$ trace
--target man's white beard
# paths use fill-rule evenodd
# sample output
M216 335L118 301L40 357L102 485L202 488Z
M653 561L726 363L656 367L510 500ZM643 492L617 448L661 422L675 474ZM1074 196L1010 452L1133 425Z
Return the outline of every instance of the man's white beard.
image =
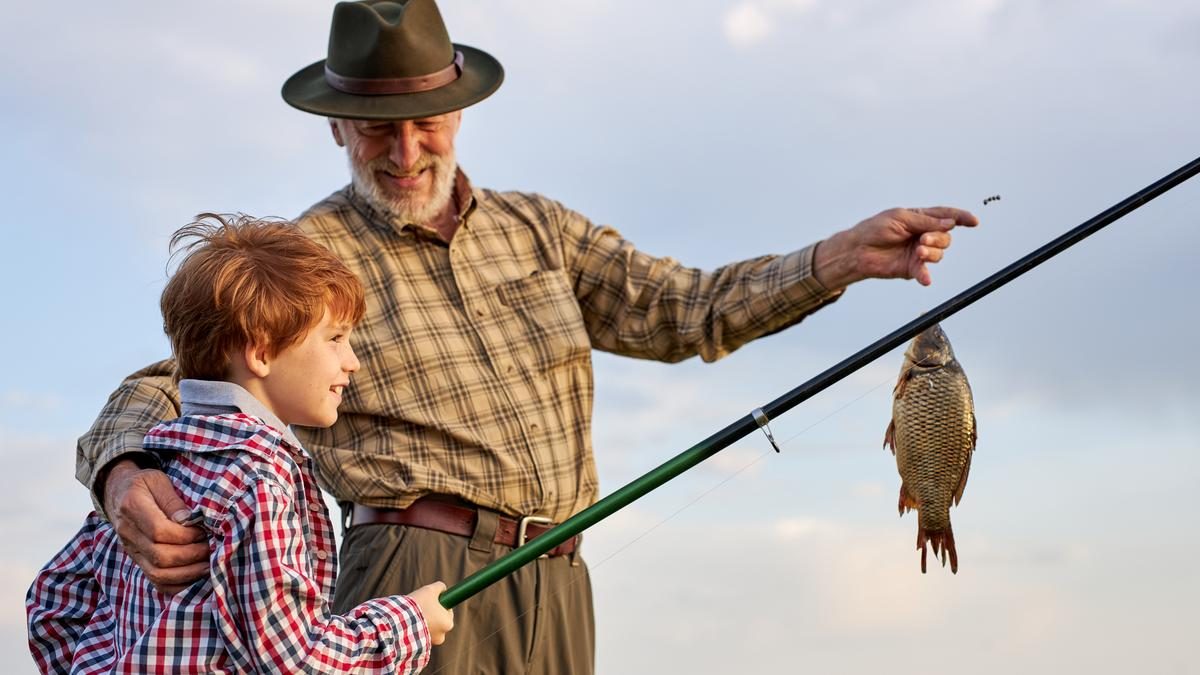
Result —
M375 175L375 171L387 171L397 175L405 173L387 157L378 157L360 168L350 157L353 187L359 195L373 207L393 219L398 224L429 225L439 216L449 203L452 196L457 168L455 153L451 152L445 156L425 154L413 169L413 173L428 167L432 175L432 190L428 199L424 200L410 196L397 196L380 185Z

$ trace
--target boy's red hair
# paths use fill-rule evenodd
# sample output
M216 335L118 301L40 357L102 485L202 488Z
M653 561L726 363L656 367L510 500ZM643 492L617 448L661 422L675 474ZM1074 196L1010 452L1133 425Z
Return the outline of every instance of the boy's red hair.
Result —
M177 363L176 378L219 380L228 377L231 357L249 344L263 345L271 357L299 341L322 319L327 307L335 320L358 324L365 312L364 291L360 281L337 257L286 221L254 219L248 216L204 213L172 236L170 249L186 251L185 257L163 291L160 303L164 324Z

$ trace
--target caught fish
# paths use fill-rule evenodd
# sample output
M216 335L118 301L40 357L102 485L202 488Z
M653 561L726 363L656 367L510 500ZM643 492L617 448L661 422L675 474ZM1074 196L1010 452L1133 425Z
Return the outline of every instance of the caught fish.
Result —
M884 446L892 449L902 481L898 507L901 515L910 510L918 510L917 548L921 550L921 570L926 573L927 544L932 547L944 566L948 556L952 572L957 573L958 560L949 512L952 503L956 506L962 498L977 437L977 428L970 386L946 336L938 324L916 336L905 353L903 365L894 391L893 416L885 433Z

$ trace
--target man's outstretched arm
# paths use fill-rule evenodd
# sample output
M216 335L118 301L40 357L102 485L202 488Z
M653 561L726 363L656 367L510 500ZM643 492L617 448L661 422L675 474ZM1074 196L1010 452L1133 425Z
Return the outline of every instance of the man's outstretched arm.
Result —
M564 266L580 304L592 347L621 354L674 362L698 354L706 361L717 360L750 340L787 328L838 297L847 286L866 278L909 278L927 286L931 281L928 265L940 261L951 241L950 230L957 226L975 226L979 221L967 211L951 208L889 209L815 244L785 255L769 255L730 263L712 271L685 267L673 259L646 255L611 228L594 225L582 216L550 201L547 208L558 216L565 256Z

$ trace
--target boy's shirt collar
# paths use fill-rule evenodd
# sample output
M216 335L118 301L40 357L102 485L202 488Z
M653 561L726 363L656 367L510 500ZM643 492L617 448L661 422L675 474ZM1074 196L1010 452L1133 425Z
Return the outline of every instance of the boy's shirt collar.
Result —
M286 425L260 401L239 385L230 382L190 379L183 379L179 383L182 416L197 415L219 415L240 412L260 419L269 426L280 432L284 440L298 449L303 447L290 427Z

